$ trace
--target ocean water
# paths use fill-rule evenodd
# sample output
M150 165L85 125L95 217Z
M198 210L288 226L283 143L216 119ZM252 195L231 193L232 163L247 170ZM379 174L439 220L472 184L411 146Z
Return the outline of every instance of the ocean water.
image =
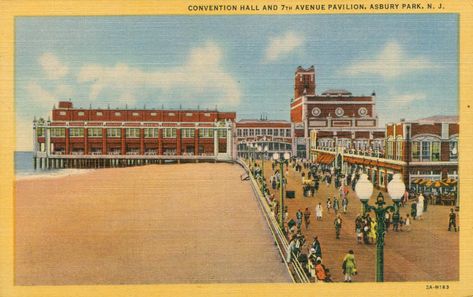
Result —
M16 151L14 157L15 175L17 180L20 179L48 178L59 177L73 175L77 174L81 174L95 170L96 169L41 169L37 168L36 170L34 169L33 156L33 152Z

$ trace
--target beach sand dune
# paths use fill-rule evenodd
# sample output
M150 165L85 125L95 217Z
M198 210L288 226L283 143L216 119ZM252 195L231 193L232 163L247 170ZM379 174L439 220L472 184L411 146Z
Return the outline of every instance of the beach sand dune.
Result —
M16 182L15 221L15 284L20 285L138 284L175 283L289 282L290 278L279 256L248 182L241 182L239 177L243 170L238 165L201 163L157 165L129 168L101 169L86 174L46 179L22 180Z

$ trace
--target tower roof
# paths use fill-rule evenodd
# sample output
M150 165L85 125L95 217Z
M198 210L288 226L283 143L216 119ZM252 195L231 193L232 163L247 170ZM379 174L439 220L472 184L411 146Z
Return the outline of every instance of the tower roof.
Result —
M351 96L352 94L352 93L344 89L328 89L321 94L324 95L328 96L333 95L346 95Z
M315 70L314 65L311 65L310 67L306 69L301 66L298 66L295 73L297 74L299 72L315 72Z

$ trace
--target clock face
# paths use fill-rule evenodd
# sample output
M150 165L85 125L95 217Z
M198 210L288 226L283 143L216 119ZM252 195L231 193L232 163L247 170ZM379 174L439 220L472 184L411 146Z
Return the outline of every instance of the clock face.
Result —
M337 107L335 111L335 114L339 117L343 116L344 115L344 111L341 107Z
M313 116L319 116L321 114L321 110L319 108L315 107L316 108L313 108L311 112Z
M358 114L361 116L366 116L368 112L366 108L365 107L361 107L360 109L359 107Z

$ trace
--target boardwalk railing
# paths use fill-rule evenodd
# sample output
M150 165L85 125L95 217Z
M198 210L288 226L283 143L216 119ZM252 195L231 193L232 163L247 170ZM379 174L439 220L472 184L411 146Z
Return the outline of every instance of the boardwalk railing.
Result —
M285 260L287 259L288 243L286 237L280 227L271 210L270 202L261 191L258 183L245 162L238 158L237 163L239 164L244 168L248 175L257 201L262 211L264 217L272 234L275 244L282 259L294 283L309 283L310 281L296 255L292 252L291 259L292 259L289 263Z

